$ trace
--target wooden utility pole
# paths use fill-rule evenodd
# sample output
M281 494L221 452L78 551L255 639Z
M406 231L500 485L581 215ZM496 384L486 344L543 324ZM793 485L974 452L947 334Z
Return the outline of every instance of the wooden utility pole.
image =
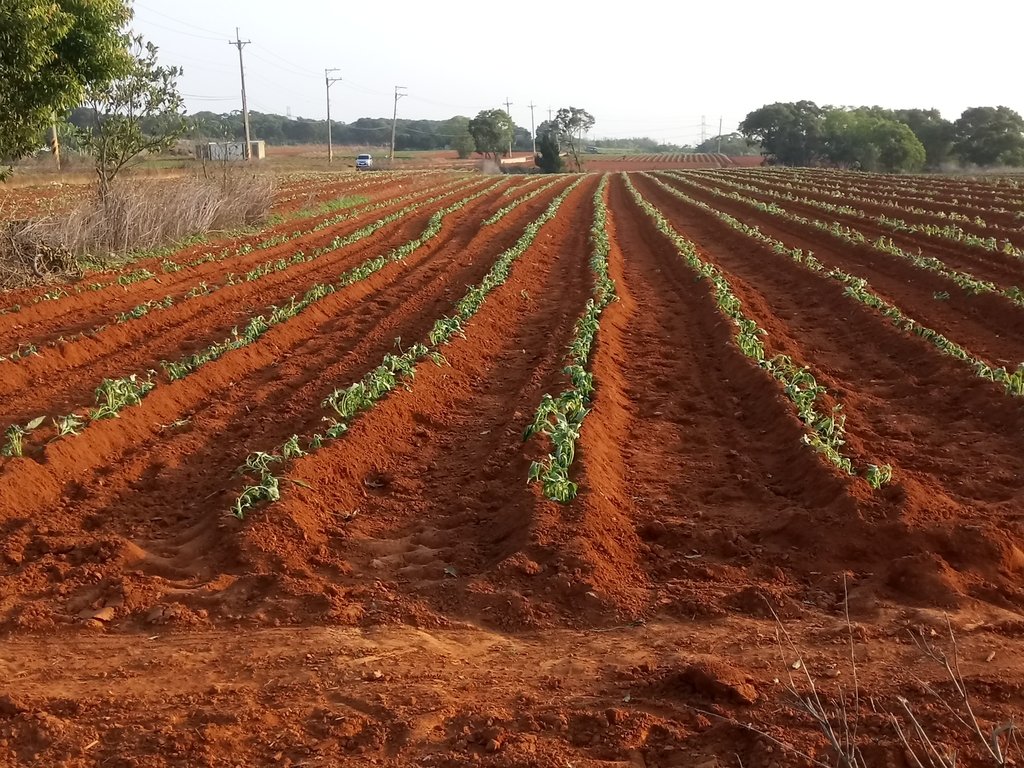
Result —
M394 92L394 107L389 158L393 163L395 149L397 116L397 106L399 99L408 94L400 93L400 91L407 90L405 87L396 85Z
M532 101L529 105L531 113L531 132L533 148L533 153L535 157L537 153L536 138L534 111L536 105Z
M229 44L237 47L239 56L241 84L242 107L244 130L244 139L245 141L243 153L244 159L248 162L251 158L251 150L250 143L251 139L245 80L243 56L242 51L245 45L251 44L249 40L243 41L240 40L239 30L236 26L236 39L233 41L228 40Z
M50 145L51 151L54 156L57 172L61 173L61 159L59 137L55 117L51 123L51 134Z
M339 77L331 77L331 73L337 71L337 68L325 68L325 78L327 98L327 131L328 153L328 162L332 164L333 160L332 127L331 126L331 113L330 90L332 84L343 79Z
M510 108L512 104L507 96L505 103L506 109L506 114L508 114L512 123L512 131L510 135L508 151L508 155L511 159L512 155L512 150L514 134L514 123L511 119L511 115Z

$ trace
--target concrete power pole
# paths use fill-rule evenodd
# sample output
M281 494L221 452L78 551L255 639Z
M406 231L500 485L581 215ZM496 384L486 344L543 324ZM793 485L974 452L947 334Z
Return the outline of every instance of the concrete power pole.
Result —
M536 140L535 122L534 115L534 110L536 105L532 101L529 105L531 113L531 132L533 149L533 153L535 157L537 153Z
M512 126L513 130L509 140L508 155L511 159L512 155L512 150L514 135L514 121L512 121ZM512 104L507 96L504 103L506 107L506 113L511 118L510 108Z
M332 84L343 79L339 77L331 77L332 72L339 71L335 68L325 68L325 78L327 98L327 130L328 152L328 162L332 164L333 160L332 127L331 126L331 113L330 90Z
M406 89L405 87L396 85L394 92L394 107L389 160L393 162L395 149L397 114L397 106L399 99L407 95L399 92Z
M717 153L721 155L722 135L723 120L720 116L718 137L717 144Z
M250 143L251 139L245 80L243 56L242 51L245 45L251 44L249 40L243 41L240 40L239 30L236 26L236 40L232 41L228 41L230 45L236 46L238 50L239 56L241 83L242 106L244 129L244 137L245 141L243 153L244 159L248 162L251 158L251 152Z

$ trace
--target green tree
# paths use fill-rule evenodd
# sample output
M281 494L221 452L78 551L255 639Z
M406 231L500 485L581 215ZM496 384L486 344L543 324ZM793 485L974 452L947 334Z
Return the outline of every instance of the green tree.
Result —
M747 139L759 142L763 148L763 152L780 164L800 166L812 165L821 157L822 141L823 110L812 101L800 101L793 103L776 103L764 106L748 114L739 127L740 131Z
M582 172L583 166L580 157L580 151L584 134L590 130L595 123L595 118L584 109L571 106L567 108L560 108L553 119L561 138L567 145L577 170Z
M0 161L13 161L37 149L46 128L79 103L88 87L99 85L124 72L129 62L121 30L130 19L131 12L124 0L4 0L0 5ZM0 169L0 181L8 177L10 167Z
M994 107L976 107L965 110L954 125L954 149L963 162L981 166L1015 166L1024 165L1024 119L1015 111L1004 106Z
M924 147L926 155L925 168L938 169L950 159L954 135L953 123L943 118L937 109L902 109L894 111L893 118L909 126Z
M886 114L873 108L849 110L834 108L826 110L821 130L822 146L822 156L833 163L869 171L896 172L910 172L919 170L923 167L926 156L924 147L907 124L881 115Z
M560 154L559 131L553 121L543 121L537 128L537 139L538 153L535 159L537 166L545 173L559 173L563 171L563 162Z
M101 198L105 198L111 183L124 166L143 152L157 152L174 144L187 128L183 112L183 100L177 89L177 79L181 73L181 68L162 66L157 59L157 47L134 35L130 40L133 61L126 74L111 81L88 89L84 104L92 111L93 121L83 129L79 139L80 147L93 156L99 181Z
M460 159L469 158L476 150L476 144L469 130L469 119L461 116L457 116L450 119L443 124L444 132L449 138L451 147L456 150Z
M479 111L477 116L469 122L468 130L474 141L477 151L487 156L491 156L495 162L500 162L500 158L507 150L513 134L513 121L506 111L497 109Z

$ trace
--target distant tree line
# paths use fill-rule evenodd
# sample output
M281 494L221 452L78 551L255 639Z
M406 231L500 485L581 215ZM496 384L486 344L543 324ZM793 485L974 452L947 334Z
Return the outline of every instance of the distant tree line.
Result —
M987 167L1024 165L1024 118L1008 107L976 107L967 109L956 121L948 121L935 109L887 109L880 107L849 107L819 106L810 100L766 105L749 113L739 127L746 140L759 143L770 162L796 166L826 165L889 172L910 172L924 169L935 170L952 165Z
M396 150L457 150L463 157L469 157L476 149L469 130L470 118L455 116L446 120L423 120L399 119L396 124ZM250 111L250 128L253 139L261 139L272 145L326 144L327 140L327 120L300 118ZM219 114L203 110L188 117L187 137L196 141L239 141L244 139L243 121L240 112ZM390 145L392 118L360 118L350 123L331 121L332 140L335 144L372 147ZM513 148L519 150L529 150L533 144L528 129L513 125ZM88 108L79 108L70 113L69 122L78 129L91 124L95 119Z

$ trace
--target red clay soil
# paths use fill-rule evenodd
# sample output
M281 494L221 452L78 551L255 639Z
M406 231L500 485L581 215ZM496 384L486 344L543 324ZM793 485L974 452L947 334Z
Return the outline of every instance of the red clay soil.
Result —
M67 343L39 355L1 364L8 370L0 386L0 421L11 424L26 421L43 412L68 413L93 403L93 391L104 378L115 378L159 368L162 360L178 360L230 336L232 328L246 325L250 317L267 312L267 307L286 305L293 296L301 296L316 283L334 283L339 275L373 257L419 237L436 210L474 191L457 192L346 247L253 282L243 282L188 301L180 301L165 311L153 312L139 319L106 327L102 332ZM500 187L469 205L474 214L481 205L491 211L503 203ZM318 234L319 245L326 245L332 236L330 229ZM311 242L301 249L308 251L314 246Z
M611 155L605 156L600 155L596 157L584 156L585 170L589 172L630 172L660 170L693 169L717 169L723 166L722 161L710 155L703 159L697 159L694 155L687 158L648 160L635 159L628 155L618 156ZM764 160L760 157L736 157L728 158L730 167L753 167L760 166Z
M840 396L851 450L857 463L892 464L895 480L884 496L900 510L896 520L889 509L884 514L896 528L892 535L871 543L870 552L881 559L869 566L890 588L900 586L888 563L900 568L901 558L931 555L933 549L951 561L951 567L937 558L936 585L943 584L943 595L932 591L904 596L954 605L970 594L987 600L998 594L1004 606L1024 606L1024 593L1017 583L1018 538L1014 531L1024 459L1016 450L1024 424L1021 406L998 385L979 379L969 367L938 353L922 338L898 331L888 320L858 302L844 297L842 287L736 232L695 206L673 205L652 192L650 181L641 180L638 187L663 209L671 222L697 243L704 258L722 268L747 311L767 332L766 345L770 352L788 354L796 361L810 365L814 376ZM962 577L944 585L949 570L965 571ZM889 527L876 518L869 522L878 531ZM963 519L972 519L971 532L965 531ZM866 531L850 538L865 541Z
M314 216L303 215L247 235L216 239L210 242L191 245L175 252L173 260L178 263L190 261L206 253L232 250L244 245L255 245L273 235L291 235L295 232L306 230L319 221L329 218L335 214L328 213ZM417 174L410 176L389 176L387 180L370 190L359 188L356 193L368 197L371 203L438 186L452 177ZM88 274L83 282L116 283L119 275L141 269L149 269L159 275L158 280L166 280L170 277L162 274L162 256L133 261L124 267ZM52 284L2 293L4 308L19 304L22 308L22 313L14 313L0 317L0 328L7 328L11 318L26 312L37 298L55 289ZM178 273L178 277L186 277L199 273L193 269ZM105 291L88 292L102 294L105 300L112 288L108 287Z
M875 176L833 171L808 171L797 174L779 169L754 171L742 177L773 182L787 181L795 185L814 186L858 197L866 197L905 207L914 207L938 214L947 213L945 221L963 226L971 223L960 220L952 221L947 214L966 215L972 219L978 215L987 223L1002 226L1019 235L1024 220L1017 216L1018 211L1000 210L998 204L988 203L971 195L929 191L925 188L919 188L912 182L901 184L888 184Z
M701 174L702 181L722 180L752 185L762 190L785 192L834 205L844 204L867 213L868 217L831 213L820 208L791 200L774 198L765 193L751 193L747 190L735 190L745 195L766 200L773 200L786 209L810 218L828 218L853 227L873 239L884 236L912 253L922 252L940 259L950 266L993 281L1005 288L1024 282L1024 261L1017 257L998 251L993 252L936 235L932 236L922 232L916 233L899 232L874 222L873 217L881 214L911 223L944 226L952 223L946 219L921 215L883 205L874 205L857 200L848 201L809 191L797 185L792 188L734 174ZM967 222L953 222L966 231L983 238L994 237L1000 242L1007 240L1019 248L1024 242L1024 234L1019 230L1009 230L996 227L979 227ZM724 189L729 187L714 185Z
M745 204L716 196L678 179L664 180L695 199L702 201L747 223L756 224L765 234L780 240L790 247L812 252L827 267L838 267L854 275L867 279L872 289L926 326L940 332L990 362L1014 368L1024 359L1024 310L1005 297L989 293L972 295L965 292L952 281L900 258L877 250L867 245L855 245L836 238L813 227L757 210ZM663 193L655 193L670 206L684 205L679 200ZM950 298L941 300L935 298L936 293L948 293Z
M855 718L866 766L911 767L890 719L903 696L933 739L970 768L992 764L926 685L955 701L947 675L910 637L949 648L947 621L956 635L964 679L984 729L1019 717L1024 700L1021 494L1023 417L1016 401L843 295L840 289L633 176L633 181L730 281L749 314L767 330L767 348L806 363L845 410L851 455L893 464L894 482L878 493L838 471L800 442L804 429L775 380L738 351L706 280L699 280L615 176L608 179L609 270L620 298L605 309L590 365L598 385L571 470L581 492L569 505L549 502L525 479L547 443L521 438L543 395L567 388L563 357L593 286L589 263L595 175L572 192L436 365L426 360L410 383L358 418L344 437L286 466L280 502L255 508L241 521L226 514L243 483L233 472L249 453L321 429L322 398L425 335L570 180L522 205L495 226L480 223L510 199L492 193L445 219L441 234L422 248L175 383L162 384L139 404L48 447L40 457L9 459L0 476L0 766L183 768L187 766L428 766L702 768L836 765L820 731L786 688L808 694L807 669L831 712L841 696ZM167 327L166 339L125 338L128 356L190 343ZM402 224L379 247L400 241Z
M437 193L428 187L411 200L390 203L384 207L363 211L318 231L310 231L320 220L330 218L330 214L307 221L290 222L262 233L255 243L277 234L300 234L269 248L253 250L247 254L229 256L226 260L215 260L167 274L156 264L139 263L136 268L151 267L156 276L123 287L115 285L96 291L86 290L59 301L44 301L24 306L20 311L0 317L0 336L6 349L13 351L20 344L32 343L38 346L110 323L118 313L129 311L140 304L172 295L179 300L190 290L208 281L217 284L223 282L229 272L241 277L253 267L290 257L297 251L309 251L328 244L336 237L343 237L408 205L434 197ZM392 223L370 237L379 239L401 224ZM481 180L470 180L464 189L479 189L486 183ZM453 189L445 193L452 199L459 199L459 189ZM175 259L179 263L188 259Z

